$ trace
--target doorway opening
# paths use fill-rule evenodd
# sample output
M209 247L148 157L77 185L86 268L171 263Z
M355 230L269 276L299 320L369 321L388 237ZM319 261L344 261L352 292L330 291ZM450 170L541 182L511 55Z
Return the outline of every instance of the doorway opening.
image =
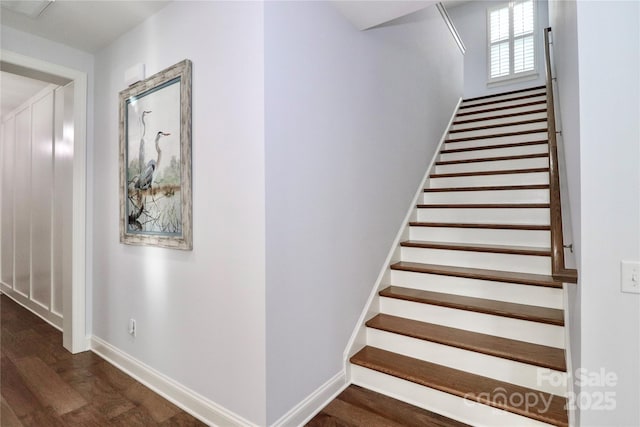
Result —
M15 111L10 123L3 127L1 205L0 221L2 232L0 243L0 290L63 331L63 347L74 353L88 350L90 346L86 331L86 304L85 297L86 275L86 135L87 83L86 73L7 51L0 51L0 71L42 82L47 86L24 106ZM16 138L15 131L28 133ZM20 140L29 142L24 145L16 144ZM5 143L13 138L14 144ZM23 168L18 175L16 168Z

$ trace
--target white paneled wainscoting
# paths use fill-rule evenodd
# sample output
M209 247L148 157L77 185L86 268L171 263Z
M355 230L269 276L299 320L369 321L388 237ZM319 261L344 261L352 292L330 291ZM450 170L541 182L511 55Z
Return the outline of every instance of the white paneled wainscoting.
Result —
M58 328L62 329L63 307L63 289L71 280L71 235L73 136L73 82L63 87L49 85L13 111L2 117L1 146L1 163L2 167L0 192L1 208L0 271L1 291L36 313Z

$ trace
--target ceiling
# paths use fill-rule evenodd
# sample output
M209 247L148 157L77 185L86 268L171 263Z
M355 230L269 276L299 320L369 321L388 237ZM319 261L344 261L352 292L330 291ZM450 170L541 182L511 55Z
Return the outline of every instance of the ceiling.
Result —
M34 18L13 11L3 7L1 13L0 20L1 24L10 27L64 44L89 53L94 53L113 42L117 38L137 25L167 5L171 1L123 1L119 0L101 1L95 1L57 0L49 5L38 17Z
M3 71L0 71L0 117L4 117L8 113L9 113L50 84L46 82L25 77Z

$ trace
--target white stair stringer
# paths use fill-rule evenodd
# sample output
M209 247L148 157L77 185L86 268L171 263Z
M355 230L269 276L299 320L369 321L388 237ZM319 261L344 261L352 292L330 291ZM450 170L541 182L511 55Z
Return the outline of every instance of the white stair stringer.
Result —
M431 167L424 193L419 196L391 263L378 288L379 292L360 319L372 319L377 313L395 317L396 326L386 330L384 324L361 326L358 332L359 345L351 347L348 354L353 355L365 346L380 352L371 359L386 357L398 364L367 363L365 350L348 366L352 383L474 426L548 426L542 417L511 408L504 410L466 399L447 384L429 381L431 368L453 369L475 376L474 388L503 383L555 396L558 409L566 392L567 373L542 367L549 366L561 367L559 352L565 349L566 335L559 310L564 310L564 294L560 285L551 278L548 138L545 88L534 89L462 102ZM506 339L506 348L519 348L511 358L486 346L463 345L448 338L441 342L431 333L412 335L411 328L428 327L406 321L428 322L433 331L444 331L440 326ZM412 377L399 365L410 367L410 362L422 367ZM534 348L532 356L524 343L546 346L552 349ZM477 336L461 333L456 338L474 340ZM542 381L551 374L561 381ZM418 360L398 359L402 356Z
M434 389L357 365L351 365L351 382L355 384L422 408L477 427L539 427L550 426L548 424L476 402L468 399Z

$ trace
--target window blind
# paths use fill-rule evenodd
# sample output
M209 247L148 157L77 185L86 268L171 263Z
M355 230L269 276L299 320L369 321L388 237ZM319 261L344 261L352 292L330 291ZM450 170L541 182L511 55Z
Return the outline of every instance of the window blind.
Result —
M534 0L526 0L522 1L511 2L506 6L489 12L489 53L490 57L489 72L491 79L534 70L535 66L534 35Z

